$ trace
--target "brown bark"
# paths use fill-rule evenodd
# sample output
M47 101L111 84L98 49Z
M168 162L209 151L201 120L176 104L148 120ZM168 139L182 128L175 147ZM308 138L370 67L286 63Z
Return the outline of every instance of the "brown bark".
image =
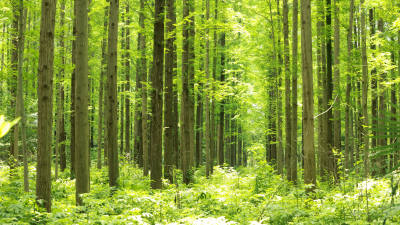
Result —
M106 94L107 96L105 117L107 126L106 139L108 153L109 179L109 185L112 187L117 185L117 180L119 176L118 146L118 137L117 130L118 132L117 117L117 71L117 58L118 50L117 46L118 42L118 24L119 4L119 0L110 0L109 30L108 31L108 58L107 81Z
M101 70L100 74L99 101L98 122L98 137L97 142L98 146L97 155L97 168L101 170L102 164L102 155L101 153L103 146L105 147L102 142L103 140L103 121L104 113L103 109L104 103L104 78L106 71L107 57L106 53L107 41L107 32L108 22L109 6L106 6L104 12L104 26L102 44L102 55ZM104 157L104 161L108 160L106 159L108 158Z
M52 133L53 103L53 77L54 47L56 0L42 0L41 12L40 35L39 60L38 73L38 142L36 186L36 198L38 201L38 205L45 208L49 213L51 210L51 153Z
M290 98L291 94L290 79L290 65L289 42L289 34L288 15L289 11L288 6L288 0L283 0L283 26L284 48L284 64L285 70L284 68L285 78L285 120L286 124L285 129L286 136L285 143L285 157L286 173L288 180L290 180L291 172L290 164L291 156L291 140L292 142L291 133L292 135L291 126L292 121L291 118L291 109ZM283 166L281 167L279 162L278 164L278 173L283 174Z
M369 175L369 140L368 123L369 125L368 118L368 102L367 104L368 96L368 66L366 46L366 23L365 9L363 8L364 0L361 0L360 4L362 5L361 12L361 37L362 59L362 112L363 120L362 124L363 134L363 142L364 148L363 152L364 158L363 157L364 163L364 176L367 178Z
M304 180L305 184L309 184L316 185L315 163L314 142L314 122L313 95L312 50L312 40L311 17L311 9L310 0L301 0L301 18L302 22L301 37L302 59L302 66L303 88L303 113L304 157ZM307 189L310 190L314 190L314 186Z
M153 70L151 74L151 81L152 85L151 96L151 130L150 128L151 136L151 143L150 147L151 159L151 187L154 189L162 189L162 119L163 101L162 97L163 91L163 64L164 42L164 12L165 0L155 0L155 11L154 34L153 57Z
M125 92L128 93L130 92L130 83L131 69L130 62L131 58L130 53L130 13L129 15L130 11L129 1L126 2L125 11L126 9L125 23L126 27L125 36L126 43L125 44L125 50L126 48L125 57L126 61L125 62L125 82L126 80L125 88ZM131 132L130 104L130 103L129 93L125 98L125 126L124 130L125 134L125 143L124 141L125 146L124 151L125 149L125 153L129 158L130 160L131 154L131 148L130 144ZM137 134L137 136L139 136L139 139L141 143L141 133ZM138 119L141 120L141 117ZM122 101L121 104L123 104Z
M291 169L290 181L297 183L297 116L298 118L297 111L297 88L298 66L298 0L293 0L293 16L292 23L293 21L292 32L292 103L291 101L292 107L292 118L291 129L292 133L291 135L292 141L291 139L291 144L290 171Z
M176 21L175 6L175 0L167 0L166 7L167 5L167 19L166 28L167 34L165 60L165 95L164 128L165 126L164 137L164 177L170 181L170 183L173 183L173 169L175 164L176 156L175 138L176 132L175 130L177 127L175 123L174 106L174 89L173 80L176 75L176 65L175 61L176 57L176 34L175 25Z

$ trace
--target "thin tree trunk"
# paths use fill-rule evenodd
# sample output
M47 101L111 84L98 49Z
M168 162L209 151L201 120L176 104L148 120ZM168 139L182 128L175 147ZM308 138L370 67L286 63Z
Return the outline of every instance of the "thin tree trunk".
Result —
M118 132L117 116L118 118L117 109L117 73L118 35L119 4L119 0L110 0L109 30L108 31L108 58L107 81L106 93L107 97L106 106L106 121L107 127L106 138L108 154L109 178L109 184L111 187L116 186L119 175L118 145L118 137L117 130Z
M314 123L313 94L312 51L312 40L311 17L311 9L310 0L301 0L301 21L302 27L301 31L302 55L302 66L303 88L303 115L304 155L304 183L309 184L316 185L315 161L314 142ZM307 188L309 190L313 190L315 187Z
M53 110L53 78L54 46L55 26L56 0L42 0L41 10L40 41L39 54L38 77L38 144L36 186L36 197L39 206L46 208L47 212L51 212L51 153Z
M75 119L76 111L75 113L76 106L75 99L76 77L76 55L77 51L76 46L76 38L77 32L76 23L77 19L74 15L73 24L73 36L74 38L72 42L72 55L71 53L72 60L72 64L75 66L72 72L71 77L71 105L70 130L70 154L71 160L70 158L71 168L71 179L74 179L76 175L75 149ZM74 6L73 14L76 15L77 6L75 3Z
M334 132L333 135L334 137L333 142L333 146L336 151L341 152L341 108L340 110L341 104L341 100L340 77L340 24L339 17L340 12L338 4L338 0L333 0L334 13L334 71L334 84L335 100L333 110L334 108L334 115L333 128ZM334 156L334 175L337 182L339 176L336 165L338 160L336 156Z
M298 66L298 8L298 0L293 0L293 16L292 23L293 21L292 32L292 90L292 116L291 121L292 119L291 128L292 133L291 135L292 141L291 139L290 168L291 172L290 179L293 183L297 184L297 116L298 118L297 111L297 88Z
M364 164L364 176L367 178L369 175L369 150L368 119L368 102L367 104L368 96L368 66L366 46L366 23L365 9L363 8L364 0L361 0L360 4L361 4L361 37L362 59L362 97L363 121L362 126L363 132L364 160L363 158Z
M100 78L99 97L99 101L98 122L98 138L97 142L98 146L97 157L97 168L101 170L102 164L102 158L101 160L102 155L101 153L103 146L104 146L102 142L103 140L103 120L104 114L103 110L104 96L104 76L106 72L107 57L106 53L107 41L107 30L108 22L109 6L106 6L104 12L104 26L102 44L102 58L101 67ZM108 158L104 157L104 161L108 160L106 159Z
M175 26L176 21L175 8L175 0L167 0L167 22L166 26L167 36L166 44L165 63L165 99L164 124L165 130L164 135L164 143L165 147L164 158L164 178L169 180L173 184L173 168L175 164L176 157L175 156L176 152L175 143L174 135L176 134L174 120L174 90L173 79L176 74L174 70L175 63L174 61L176 53L176 48L175 43L176 39Z
M144 31L145 27L144 0L140 0L140 6L139 23L141 30L138 37L140 41L139 48L140 46L140 75L142 79L143 83L142 90L142 126L143 144L142 142L143 148L143 167L144 175L147 176L149 172L150 168L149 161L149 139L148 128L147 95L147 71L146 48L146 35Z
M354 0L350 0L350 5L349 25L347 37L347 53L348 57L347 62L346 88L346 96L345 119L345 169L350 169L353 165L353 159L351 163L349 158L351 158L350 153L352 153L353 140L353 136L351 135L353 127L349 125L351 122L350 117L352 113L351 108L351 92L352 84L351 74L353 70L352 67L352 51L353 47L352 42L353 36L352 36L354 16Z
M131 131L130 104L129 91L130 93L130 78L131 74L130 61L130 34L130 8L129 1L127 1L126 4L126 16L125 14L126 22L126 32L125 30L126 38L125 36L126 41L125 46L126 50L125 57L126 58L125 67L126 71L125 72L125 78L126 82L125 87L125 91L127 94L125 97L125 149L125 153L129 158L130 160L131 154L131 149L130 142L131 134L130 136ZM141 134L137 134L140 138ZM141 142L141 137L140 140Z
M153 70L151 74L151 81L152 85L151 96L151 126L150 130L151 134L151 143L150 147L151 157L151 187L154 189L162 189L162 119L163 101L162 97L163 91L163 64L164 42L164 12L165 0L155 0L155 7L154 36L153 59Z
M291 134L292 134L291 127L292 120L291 119L291 109L290 98L291 94L290 81L290 65L289 42L289 34L288 15L289 11L288 6L288 0L283 0L283 25L284 47L284 64L285 70L284 68L285 76L285 120L286 124L285 129L286 136L285 143L285 157L286 173L288 180L290 180L291 172L290 164L291 156L291 139L292 141ZM278 173L283 174L283 166L280 166L280 163L278 163Z

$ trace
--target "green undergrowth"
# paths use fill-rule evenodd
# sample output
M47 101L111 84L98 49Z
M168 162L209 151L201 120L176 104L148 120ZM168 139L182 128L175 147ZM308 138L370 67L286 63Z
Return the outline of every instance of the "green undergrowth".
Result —
M8 167L0 166L0 224L146 224L208 224L212 225L227 224L386 224L400 224L400 206L399 193L396 187L396 183L400 178L397 174L392 174L386 178L363 180L354 175L350 176L345 182L341 181L337 184L320 183L313 194L305 194L304 185L300 183L297 187L281 178L268 164L262 164L255 168L240 168L236 169L215 167L213 176L209 179L204 177L204 167L197 170L194 175L194 183L188 186L183 184L171 185L166 182L164 190L151 190L149 178L142 176L142 170L126 164L121 166L119 187L115 189L108 188L107 173L106 169L99 170L92 168L91 175L91 192L83 195L85 206L75 206L75 197L74 180L70 180L68 171L61 173L60 178L52 183L52 213L45 213L35 205L34 190L27 194L23 192L23 181L21 177L9 178ZM34 166L30 170L31 190L34 186ZM182 176L177 172L177 181ZM22 176L22 170L17 173Z

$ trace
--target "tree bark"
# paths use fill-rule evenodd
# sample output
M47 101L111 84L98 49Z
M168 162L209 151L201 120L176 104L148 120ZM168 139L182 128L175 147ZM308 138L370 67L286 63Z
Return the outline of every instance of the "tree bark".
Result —
M167 34L165 60L165 98L164 125L165 129L164 134L164 143L165 147L164 160L164 178L169 180L173 184L173 169L175 164L176 156L175 137L176 133L175 129L178 127L175 125L174 102L174 87L173 80L176 75L175 58L176 60L176 36L175 25L176 21L175 6L175 0L167 0L166 7L167 5L167 19L166 28Z
M102 58L101 67L100 78L99 97L99 101L98 122L98 138L97 142L98 146L97 157L97 168L101 170L102 164L102 158L101 160L102 154L102 147L104 146L102 142L103 140L103 120L104 114L103 110L104 98L104 77L106 72L107 58L106 48L107 46L107 32L108 22L109 6L106 6L104 12L104 26L102 44ZM106 159L108 158L104 157L104 161L108 160Z
M297 116L298 118L297 111L297 99L298 101L297 92L297 88L298 66L298 0L293 0L293 15L292 24L293 22L292 31L292 103L291 101L292 107L292 115L291 132L292 130L291 139L292 137L291 143L290 172L291 170L290 181L296 184L297 182Z
M155 11L154 34L153 61L153 70L151 76L152 89L151 92L151 130L151 146L150 150L151 154L151 187L154 189L162 189L162 119L163 101L162 97L163 91L163 64L164 42L164 12L165 0L155 0Z
M39 206L46 208L47 212L51 212L51 154L52 132L53 104L53 78L54 46L55 26L56 0L42 0L41 11L40 40L39 55L38 78L38 144L36 186L36 198Z
M127 94L125 97L125 130L124 128L125 134L125 149L124 147L125 153L129 158L130 160L131 154L131 148L130 144L131 132L130 104L130 98L128 93L130 93L130 82L131 70L130 61L131 59L130 52L130 8L129 1L127 1L126 4L125 8L126 12L125 19L126 26L125 37L126 41L125 46L126 51L125 54L126 61L125 62L125 78L126 82L125 87L125 91ZM139 136L139 144L141 141L141 133L140 133L136 135ZM141 131L141 128L137 130ZM141 117L138 119L141 120Z
M88 0L75 0L75 4L77 5L77 10L75 16L77 18L76 29L77 29L76 44L77 53L76 58L76 79L75 100L76 104L75 131L75 148L76 168L76 201L77 205L83 205L81 194L89 192L89 178L90 180L89 171L90 170L89 163L89 142L88 97L88 11L87 13L88 4Z
M291 94L290 79L290 65L289 42L289 34L288 15L289 11L288 6L288 0L283 0L283 25L284 47L284 64L285 70L284 68L285 78L285 120L286 124L285 129L286 136L285 143L285 157L286 173L288 180L290 180L291 172L290 164L291 156L291 139L292 141L291 134L292 134L291 127L292 120L291 119L291 109L290 98ZM278 162L278 173L283 174L283 165L282 168Z
M106 117L107 130L106 134L108 155L109 177L109 184L111 187L116 186L119 175L118 145L118 137L117 130L118 132L117 116L118 118L117 109L117 72L118 36L119 3L119 0L110 0L109 30L108 31L108 58L107 81L106 93L107 97L106 106Z
M302 57L302 66L303 88L303 110L304 154L304 180L305 184L310 184L315 186L307 188L309 190L314 190L316 183L315 164L314 141L314 123L313 94L312 51L312 40L311 17L311 9L310 0L301 0L301 15L302 25L301 29Z
M360 5L361 3L361 37L362 59L362 109L363 113L362 114L363 118L362 127L363 131L364 159L364 175L366 179L369 175L369 148L368 115L368 102L367 104L368 98L368 66L366 46L366 23L365 9L363 5L365 0L361 0Z
M345 156L344 161L345 165L345 169L349 169L353 166L352 161L350 164L350 154L352 153L353 137L351 134L352 126L350 126L350 121L351 123L350 117L352 113L351 108L351 97L352 83L351 74L353 70L352 65L352 52L353 46L352 42L353 36L352 37L353 32L354 10L354 0L350 0L349 24L347 36L347 57L348 55L347 64L346 87L346 96L345 119Z

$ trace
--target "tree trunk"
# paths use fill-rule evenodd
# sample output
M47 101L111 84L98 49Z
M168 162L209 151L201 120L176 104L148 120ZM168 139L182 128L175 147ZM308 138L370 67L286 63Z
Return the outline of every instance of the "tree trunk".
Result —
M175 69L175 64L174 60L176 57L176 47L175 43L176 39L175 26L176 21L175 8L175 0L167 0L166 7L167 5L167 22L166 26L167 34L166 46L165 61L165 99L164 124L165 130L164 135L164 143L165 147L164 158L164 177L170 181L170 183L173 183L173 170L175 163L176 158L175 156L176 152L174 135L176 134L175 128L174 107L174 89L173 80L176 74Z
M362 5L361 12L361 37L362 59L362 97L363 121L362 126L363 132L364 160L364 176L367 178L369 175L369 149L368 114L368 102L367 104L368 98L368 66L366 46L366 38L365 9L363 8L364 0L361 0L360 4Z
M151 96L151 131L151 146L150 150L151 156L151 187L154 189L162 189L162 179L161 181L162 173L162 121L163 101L162 97L163 91L163 64L164 42L164 12L165 0L155 0L155 11L154 34L153 61L153 70L151 74L151 81L152 85Z
M196 125L195 129L196 133L196 135L195 157L196 161L195 160L196 168L200 166L202 162L202 142L203 122L203 99L202 95L203 91L204 88L202 83L200 82L198 86L197 100L196 117Z
M301 29L302 57L302 66L303 88L303 110L304 154L304 183L309 184L316 185L315 163L314 142L314 123L313 94L312 51L312 40L311 17L311 9L310 0L301 0L301 15L302 25ZM307 188L308 190L312 190L316 187Z
M297 93L298 61L298 57L297 59L298 53L298 0L293 0L293 16L292 23L293 21L292 32L292 90L292 118L291 128L292 132L291 136L292 140L291 142L290 165L290 172L291 170L290 181L296 184L297 182L297 116L298 118L297 111Z
M284 64L285 70L284 68L285 76L285 120L286 124L285 129L286 136L285 143L285 158L286 172L288 180L290 180L291 172L290 164L291 156L291 139L292 141L291 134L292 134L291 127L292 120L291 119L291 112L290 97L291 93L290 82L290 65L289 42L289 34L288 15L289 11L288 6L288 0L283 0L283 25L284 47ZM280 166L280 163L278 163L278 173L283 174L283 166Z
M334 130L333 137L334 137L333 144L334 149L338 152L341 152L341 108L340 110L341 104L341 100L340 77L340 24L339 17L340 12L338 4L338 0L334 0L333 4L335 13L334 14L334 87L335 97L334 108L333 106L334 111L333 132ZM336 182L339 176L336 165L338 160L336 155L334 157L334 174Z
M71 179L74 179L76 175L76 171L75 150L75 119L76 111L75 113L76 105L75 100L76 78L76 57L77 53L76 44L76 40L77 30L76 25L77 21L76 17L74 17L73 22L73 36L74 38L72 42L72 53L71 55L72 59L72 63L74 66L74 68L71 75L71 104L70 109L71 107L70 128L70 154L71 160L70 158L71 168ZM74 4L74 10L73 14L76 15L77 8L77 4Z
M109 185L112 187L117 185L117 180L119 176L118 143L118 137L117 130L118 132L117 116L118 118L117 109L117 65L118 65L117 61L118 47L117 49L118 38L119 0L110 0L109 30L108 31L108 58L107 81L106 93L107 97L106 106L106 117L107 130L106 134L108 155L109 177Z
M80 194L89 192L89 169L90 171L89 162L89 132L88 109L88 11L87 13L88 4L88 0L75 0L75 4L77 5L77 9L75 17L78 18L76 25L77 30L76 43L77 54L76 57L76 79L75 100L76 104L75 131L75 146L76 168L76 202L78 206L83 204Z
M125 91L127 94L125 97L125 130L125 153L129 158L130 160L131 154L131 149L130 142L131 134L130 136L131 130L131 121L130 114L131 116L130 109L130 99L129 95L130 91L130 78L131 74L130 61L131 60L130 53L130 10L129 1L127 1L126 4L126 11L125 20L126 26L125 37L126 41L125 46L126 51L125 54L126 61L125 62L125 69L126 69L125 73L125 78L126 82L125 87ZM141 137L141 133L138 134L138 136ZM138 119L141 120L141 117ZM141 138L138 139L141 141ZM123 104L122 101L121 104Z
M347 62L346 88L346 96L345 119L345 156L344 161L345 165L345 169L349 169L353 166L352 161L350 164L350 154L352 151L353 136L351 135L353 127L349 125L351 122L350 117L352 113L351 108L351 93L352 83L351 74L353 70L352 65L352 51L353 47L352 42L353 37L352 36L354 16L354 0L350 0L350 4L349 26L347 36L347 53L348 57Z
M103 110L104 96L103 98L104 92L104 76L106 72L107 57L106 53L107 41L107 30L108 22L109 6L106 6L104 12L104 26L102 44L102 58L101 67L100 78L99 97L99 101L98 122L98 138L97 142L98 146L97 157L97 168L101 170L102 164L101 153L103 145L102 140L103 142L103 120L104 114ZM105 156L104 161L108 160Z
M36 186L36 197L39 206L46 208L47 212L51 212L51 154L52 132L53 104L53 77L54 47L56 0L42 0L41 12L39 57L38 72L38 144Z
M149 139L148 128L147 95L147 71L146 48L146 35L144 31L145 27L144 3L144 0L141 0L140 3L139 24L141 29L141 31L138 36L140 42L139 46L140 50L140 75L142 79L143 84L142 89L142 128L143 144L142 142L143 148L143 157L142 162L144 175L147 176L149 172L150 168L149 161ZM139 163L140 166L140 160Z

